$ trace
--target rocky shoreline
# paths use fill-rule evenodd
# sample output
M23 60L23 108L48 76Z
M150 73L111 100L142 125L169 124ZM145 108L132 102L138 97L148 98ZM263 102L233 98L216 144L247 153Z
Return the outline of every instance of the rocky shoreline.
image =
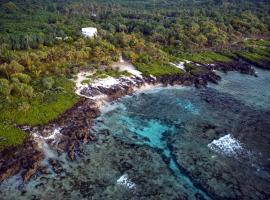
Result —
M61 165L57 160L57 155L52 155L49 150L53 149L59 155L67 152L69 160L75 160L82 150L83 145L91 141L95 141L95 135L89 131L93 123L94 119L98 117L100 113L98 102L101 100L112 101L124 96L131 94L137 89L147 85L153 86L158 85L166 86L169 85L179 85L188 86L195 85L196 88L206 87L209 82L217 84L221 79L213 70L220 70L225 72L230 71L238 71L245 74L255 75L255 70L247 63L238 60L229 64L217 63L210 65L198 64L207 69L199 73L187 73L183 76L175 75L157 77L120 77L115 84L105 86L96 84L87 86L80 90L81 100L57 119L44 126L37 127L21 126L20 128L25 131L30 135L22 145L10 148L0 152L0 183L10 177L20 173L24 182L28 182L37 172L47 171L42 162L46 158L56 173L61 169Z

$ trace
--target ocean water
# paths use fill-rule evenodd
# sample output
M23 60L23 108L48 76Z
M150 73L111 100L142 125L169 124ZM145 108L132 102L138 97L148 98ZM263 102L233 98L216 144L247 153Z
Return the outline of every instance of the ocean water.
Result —
M57 158L63 167L60 173L56 173L54 169L49 169L47 173L39 173L29 184L23 184L20 178L16 176L6 181L0 185L1 199L116 199L162 199L166 200L195 199L269 199L270 193L270 72L257 69L258 77L244 75L234 72L226 74L220 73L222 80L219 85L210 85L205 89L196 89L192 87L182 87L156 88L138 92L131 96L124 97L117 101L102 106L102 114L96 121L91 131L97 135L98 140L85 146L83 154L79 155L76 162L67 161L65 154Z

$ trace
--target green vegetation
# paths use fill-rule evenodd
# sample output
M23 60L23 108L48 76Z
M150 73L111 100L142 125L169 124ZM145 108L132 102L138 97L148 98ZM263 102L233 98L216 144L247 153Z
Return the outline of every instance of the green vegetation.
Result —
M24 124L33 125L39 125L47 123L51 120L56 118L67 109L69 108L77 102L79 98L74 94L74 83L69 80L62 78L55 78L56 81L55 86L56 86L53 90L44 92L43 94L39 94L31 99L12 98L11 103L7 103L1 108L1 112L0 121L14 122L19 125L26 125ZM14 109L15 104L17 109Z
M0 128L0 151L7 147L15 146L20 144L24 141L26 137L26 133L18 129L11 125L1 125Z
M255 65L260 67L269 69L270 68L269 64L270 66L270 41L268 40L249 40L244 42L245 46L245 47L242 51L238 52L237 51L237 55L254 64Z
M108 68L109 69L107 69L103 71L98 71L92 76L88 78L105 78L109 76L111 77L118 78L121 76L130 76L131 74L129 72L125 71L119 71Z
M1 102L0 109L1 113L0 118L0 137L3 137L0 144L2 146L6 146L13 145L14 138L23 138L24 134L20 131L12 126L15 124L20 125L24 124L31 125L39 125L47 123L56 118L67 109L71 107L78 101L78 97L74 93L74 85L72 81L67 80L80 70L87 68L91 69L102 64L109 64L118 59L119 52L113 46L107 42L97 38L96 40L86 40L80 39L71 43L63 43L50 47L44 47L35 50L19 51L12 51L5 47L0 48L0 98ZM8 132L14 132L7 138L6 136ZM4 124L8 124L9 128L5 128Z
M173 75L177 74L179 75L183 74L183 71L180 69L179 69L176 67L169 64L153 63L145 63L147 64L141 63L135 63L135 67L140 71L144 74L142 75L148 76L152 75L157 77L165 75Z
M247 40L243 42L245 45L246 46L253 47L251 46L264 47L270 47L270 41L268 40L261 39L257 40L253 40L249 39L250 40Z
M82 84L89 84L95 80L98 79L102 79L110 77L117 78L122 77L120 76L125 76L125 77L133 75L129 73L130 72L124 71L114 70L110 68L108 68L104 70L99 70L97 71L92 75L87 76L87 79L82 81Z
M252 63L257 66L259 66L263 68L265 68L268 66L265 66L267 62L270 63L269 53L268 55L264 55L256 53L245 52L241 52L237 54L239 55L239 56Z
M41 125L47 123L51 120L55 119L61 114L69 108L73 106L80 98L74 94L74 83L69 80L65 78L55 78L55 83L51 90L44 91L43 93L36 94L34 98L28 99L30 98L9 97L9 100L2 99L0 109L1 114L0 119L1 124L0 127L0 150L5 147L12 146L19 144L25 139L26 133L17 128L13 126L14 124L21 125Z
M178 57L182 58L183 60L187 60L199 63L207 64L211 63L220 62L227 63L232 61L232 58L228 56L218 53L207 51L209 52L205 52L190 54L183 54Z
M201 1L179 0L172 1L166 0L145 1L117 0L95 0L91 1L79 0L43 0L25 0L0 1L0 144L0 149L21 143L25 137L25 133L15 128L14 124L40 125L54 119L79 100L74 93L74 84L69 80L80 70L95 70L96 73L83 82L88 83L94 78L128 76L128 72L121 72L108 68L112 63L118 60L120 54L135 65L146 76L152 75L159 76L176 74L181 76L185 72L168 63L188 60L200 63L231 62L237 55L259 66L264 66L269 63L269 40L251 40L246 38L268 38L270 32L269 1L242 0L236 1L205 0ZM92 39L84 38L80 28L89 26L98 27L98 36ZM187 73L196 73L204 69L192 64L186 64ZM108 69L104 71L99 67L105 65Z
M195 51L207 48L222 49L227 47L234 42L242 39L246 37L269 36L269 1L241 0L237 1L217 0L205 0L201 1L179 0L172 1L164 0L147 1L115 0L107 0L101 1L97 0L89 1L80 0L54 1L29 0L22 2L18 0L2 1L0 8L0 43L3 43L13 49L21 49L36 48L42 45L50 46L58 42L57 37L65 38L70 37L66 40L76 40L81 36L80 27L93 26L102 29L107 36L112 38L116 33L135 34L139 37L143 37L147 40L160 45L172 53L178 53L184 50L191 51ZM118 45L123 46L119 42Z

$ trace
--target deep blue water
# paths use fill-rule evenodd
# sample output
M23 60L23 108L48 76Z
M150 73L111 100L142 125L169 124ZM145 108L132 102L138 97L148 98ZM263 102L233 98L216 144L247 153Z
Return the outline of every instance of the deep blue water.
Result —
M102 109L102 115L96 121L92 131L98 135L98 141L86 146L83 154L78 162L68 162L63 156L58 159L64 163L64 172L60 176L53 173L38 176L27 185L21 187L19 177L14 177L0 186L4 199L106 199L248 199L268 199L270 191L270 72L257 69L258 78L233 72L226 74L220 73L222 80L219 85L210 85L205 89L196 89L192 87L177 87L149 89L121 99L115 102L105 105Z

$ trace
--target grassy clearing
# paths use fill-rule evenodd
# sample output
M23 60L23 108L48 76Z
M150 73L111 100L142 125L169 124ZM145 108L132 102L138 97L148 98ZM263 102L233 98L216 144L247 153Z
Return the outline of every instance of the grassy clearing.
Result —
M212 63L219 62L227 63L232 61L232 55L224 55L219 53L211 52L200 52L202 53L188 54L183 54L178 57L183 60L187 60L199 63L208 64Z
M266 47L270 47L270 40L266 40L260 39L262 40L248 40L244 42L246 46L259 46Z
M79 97L74 94L74 83L67 79L63 78L58 78L56 83L57 87L55 90L46 92L46 95L38 95L30 100L26 99L16 98L9 99L9 101L5 100L1 102L0 113L1 111L0 120L0 150L9 146L13 146L22 143L26 137L26 133L18 129L13 126L14 124L23 125L32 125L32 126L45 124L52 120L56 119L60 115L79 101Z
M93 75L87 76L88 80L85 81L85 84L89 84L93 79L101 79L109 77L118 78L122 76L129 76L133 75L126 71L120 71L114 70L109 68L109 69L104 70L95 72Z
M103 71L97 71L93 76L96 78L105 78L109 76L115 78L119 78L121 76L131 76L131 74L129 72L125 71L119 71L111 69L107 69Z
M25 132L24 132L19 129L18 129L11 125L6 124L8 125L1 124L0 127L0 151L7 147L15 146L21 144L27 136Z
M242 57L243 57L248 60L255 62L260 61L265 61L263 60L268 61L266 60L270 61L270 58L265 55L260 54L256 53L244 52L242 52L238 54Z
M138 63L134 63L134 64L137 69L138 70L144 74L142 75L148 76L152 75L157 77L165 75L171 75L178 74L180 75L184 73L184 71L180 69L169 64L164 64L154 63L148 64Z
M58 78L57 83L58 87L58 91L48 91L45 95L37 96L30 100L17 100L13 99L11 104L7 104L4 109L1 110L1 114L0 121L9 121L21 125L25 124L30 125L40 125L45 124L52 120L56 118L67 109L69 108L77 102L79 98L73 93L74 84L70 81L63 78ZM23 108L28 104L29 109ZM17 109L13 108L17 107Z
M237 55L250 62L258 66L259 67L267 68L267 66L265 66L265 63L269 63L270 61L270 41L268 40L249 40L245 42L246 48L246 49L242 51L237 53Z
M259 67L265 68L264 63L266 62L270 62L270 60L269 56L265 55L263 55L256 53L245 52L241 52L239 53L238 54L238 55L249 62L254 64L255 65Z

